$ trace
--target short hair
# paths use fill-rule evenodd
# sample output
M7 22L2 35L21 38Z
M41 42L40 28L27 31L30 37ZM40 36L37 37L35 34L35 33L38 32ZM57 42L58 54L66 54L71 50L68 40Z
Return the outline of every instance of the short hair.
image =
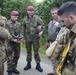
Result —
M64 16L68 17L70 15L76 15L76 3L73 1L69 1L65 3L59 8L58 13L59 16Z
M58 9L57 7L52 7L50 12L55 10L59 10Z

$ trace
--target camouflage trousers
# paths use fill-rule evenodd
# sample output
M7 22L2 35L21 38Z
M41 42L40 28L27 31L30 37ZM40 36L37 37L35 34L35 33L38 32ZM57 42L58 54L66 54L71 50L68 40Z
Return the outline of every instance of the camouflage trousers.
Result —
M27 62L31 62L32 60L32 46L34 50L34 58L36 62L36 63L40 62L40 59L38 51L39 52L40 45L38 40L34 41L26 41L26 45L27 53L27 59L26 57Z
M0 60L0 75L4 75L4 60L2 60L4 59Z
M54 60L52 61L53 69L53 74L57 75L56 74L56 70L58 65L58 60Z
M8 71L10 71L15 68L17 67L19 56L20 58L20 44L19 43L15 43L13 42L12 44L12 42L8 44L7 51L7 65Z

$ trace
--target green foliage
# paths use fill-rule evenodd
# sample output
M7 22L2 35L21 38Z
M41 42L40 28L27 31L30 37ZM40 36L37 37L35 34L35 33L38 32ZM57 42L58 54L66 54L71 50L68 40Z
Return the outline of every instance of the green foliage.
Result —
M0 0L0 6L2 9L3 5L3 1L5 0Z
M20 15L19 16L19 20L23 20L21 19L25 16L23 15L26 15L26 10L27 6L32 5L34 4L30 1L32 0L4 0L3 4L4 8L3 9L3 13L2 14L9 19L10 17L10 12L13 10L17 10L18 11ZM7 14L7 15L6 16L6 14Z
M25 50L26 48L25 49L25 44L21 43L20 46L21 46L21 50Z

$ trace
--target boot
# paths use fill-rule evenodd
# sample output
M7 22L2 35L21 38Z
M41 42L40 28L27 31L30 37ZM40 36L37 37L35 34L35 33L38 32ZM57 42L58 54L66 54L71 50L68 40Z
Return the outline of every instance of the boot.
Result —
M20 73L16 68L12 70L12 73L19 74Z
M51 73L46 74L49 75L54 75L56 74Z
M43 72L43 70L40 65L40 63L37 63L36 68L36 70L40 71L38 72Z
M31 68L31 63L29 62L27 62L27 64L24 68L24 70L27 70Z
M8 72L8 75L12 75L12 72Z
M11 70L7 70L8 74L8 75L12 75L12 71Z

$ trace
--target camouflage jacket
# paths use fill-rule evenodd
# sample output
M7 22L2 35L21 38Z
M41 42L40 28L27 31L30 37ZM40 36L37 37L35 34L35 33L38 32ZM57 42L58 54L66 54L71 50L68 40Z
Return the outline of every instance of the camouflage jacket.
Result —
M4 59L5 57L5 41L6 39L10 39L10 34L8 30L4 28L6 20L5 21L4 17L0 16L0 60Z
M76 74L76 35L75 36L71 41L72 42L68 54L67 54L67 58L66 58L65 64L64 64L64 68L67 68L69 71L74 73L73 75ZM72 29L69 30L69 29L66 28L66 27L62 27L57 37L56 40L58 42L58 44L63 46L62 49L60 50L61 51L61 53L59 53L60 57L62 52L63 52L63 50L66 44L69 42L69 40L73 35L76 34L76 25L74 25L74 27ZM72 34L71 33L72 33ZM71 35L70 34L71 34ZM75 72L75 73L74 72Z
M44 26L43 28L44 24L43 21L36 15L35 15L31 18L33 19L29 19L29 17L28 16L24 17L23 22L23 26L25 39L30 40L34 40L39 38L38 35L39 31L38 33L37 28L38 26L42 26L42 31L44 31Z
M16 21L15 23L11 21L11 19L7 21L5 26L6 28L10 33L12 37L12 39L17 39L13 36L15 35L20 34L22 34L22 30L21 25L20 23Z
M1 26L5 27L5 22L8 20L6 18L1 15L0 16L0 26Z

